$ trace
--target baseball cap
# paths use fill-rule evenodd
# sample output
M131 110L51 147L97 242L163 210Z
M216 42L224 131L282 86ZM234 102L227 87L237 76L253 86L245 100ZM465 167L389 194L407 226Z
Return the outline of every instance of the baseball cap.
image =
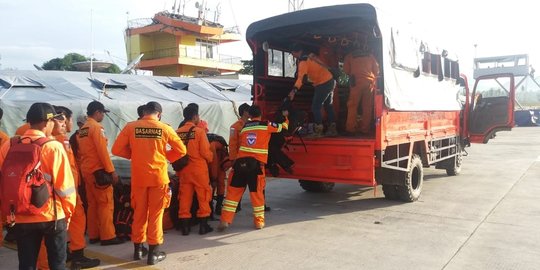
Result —
M87 117L86 116L81 114L82 115L78 115L76 120L77 122L78 123L85 124L87 120Z
M101 102L97 101L93 101L89 103L87 107L87 115L93 115L95 112L100 111L106 113L111 112L105 108L105 107Z
M56 112L51 104L47 103L36 103L32 104L27 113L26 117L26 121L31 124L36 124L41 122L50 120L56 117L58 117L62 115L57 113Z
M151 101L147 103L144 108L147 111L155 111L161 113L162 113L162 107L159 103L154 101Z

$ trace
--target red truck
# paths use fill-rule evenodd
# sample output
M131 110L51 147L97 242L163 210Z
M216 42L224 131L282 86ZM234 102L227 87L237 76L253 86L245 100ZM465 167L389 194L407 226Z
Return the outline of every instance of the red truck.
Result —
M334 58L340 65L345 54L360 42L367 42L380 66L380 72L374 97L374 116L371 122L373 135L328 137L313 139L294 137L283 150L295 163L292 174L285 174L285 178L298 179L302 188L308 191L330 191L336 182L372 186L381 185L386 199L412 202L418 199L422 190L424 169L431 166L446 170L448 175L457 175L460 171L463 159L464 149L472 143L486 143L500 130L509 130L513 127L514 95L514 77L511 73L480 77L476 80L473 92L469 93L467 78L459 73L459 62L446 50L440 49L413 34L401 25L389 23L378 17L378 10L369 4L349 4L302 10L273 17L252 23L247 30L246 37L253 54L253 101L262 107L265 116L271 118L293 86L295 80L296 60L289 50L291 43L302 43L321 58ZM338 120L338 130L343 130L347 108L346 104L349 90L345 76L341 76L335 90L334 107ZM306 85L297 93L293 103L295 108L309 112L314 88Z

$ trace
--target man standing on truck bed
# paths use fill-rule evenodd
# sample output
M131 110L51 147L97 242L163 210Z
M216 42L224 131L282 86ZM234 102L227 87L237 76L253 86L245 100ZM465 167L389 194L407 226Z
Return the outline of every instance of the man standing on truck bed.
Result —
M294 44L291 49L293 56L298 59L298 67L297 78L293 88L289 95L290 99L293 100L296 93L303 85L303 81L305 76L313 83L314 89L314 94L312 102L312 109L315 126L313 135L310 137L315 138L323 137L323 128L322 114L321 110L324 105L328 117L329 126L325 136L337 136L337 132L335 119L335 115L332 103L333 103L333 93L336 83L328 67L314 54L305 55L304 50L300 44Z
M373 92L375 88L376 80L379 73L379 66L374 56L369 53L368 47L364 44L363 48L356 49L346 55L343 68L345 73L349 75L350 92L347 104L347 110L346 131L348 135L356 135L358 131L356 118L359 103L362 102L362 123L359 131L364 134L370 133L370 126L373 113L373 107L374 99Z

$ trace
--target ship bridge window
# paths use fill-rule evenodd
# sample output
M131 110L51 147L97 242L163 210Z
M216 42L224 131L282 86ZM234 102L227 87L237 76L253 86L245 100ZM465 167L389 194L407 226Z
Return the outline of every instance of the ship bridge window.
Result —
M121 82L115 80L109 79L89 78L88 78L96 88L101 89L126 89L127 85Z
M296 70L296 62L294 57L291 53L282 51L275 49L269 49L267 52L267 61L268 65L267 68L267 72L268 76L282 77L289 78L294 78Z
M32 88L44 88L45 86L41 83L28 77L22 76L0 76L0 86L3 88L15 88L19 87Z
M172 81L157 81L157 82L166 87L170 89L177 90L188 90L189 86L189 84L187 83L176 81L170 80Z

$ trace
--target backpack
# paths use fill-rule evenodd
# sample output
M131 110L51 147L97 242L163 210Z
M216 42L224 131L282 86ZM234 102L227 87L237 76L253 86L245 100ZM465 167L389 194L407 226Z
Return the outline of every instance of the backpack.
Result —
M0 186L0 191L1 211L7 218L8 223L15 225L15 215L37 215L43 212L50 197L53 196L55 214L56 216L56 203L52 185L53 187L52 177L46 178L40 168L41 164L40 160L42 147L46 142L52 141L47 138L40 138L35 140L30 143L22 143L22 139L30 139L27 137L23 138L15 137L10 140L10 148L7 154L1 169Z
M130 184L123 183L121 178L120 181L115 185L113 189L114 205L114 211L113 222L115 226L115 230L118 237L129 241L131 234L131 228L133 221L133 217L134 211L131 207L131 188Z

